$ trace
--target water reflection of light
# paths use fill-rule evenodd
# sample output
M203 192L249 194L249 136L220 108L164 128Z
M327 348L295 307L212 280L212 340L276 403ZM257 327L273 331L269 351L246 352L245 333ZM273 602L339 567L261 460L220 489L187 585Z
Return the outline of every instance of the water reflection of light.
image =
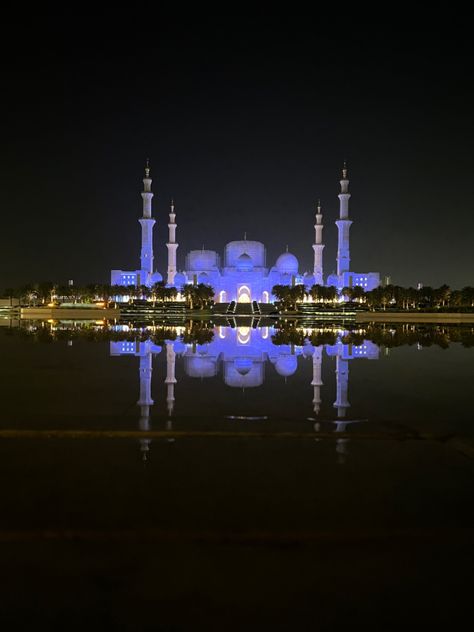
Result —
M238 327L237 332L238 342L243 345L247 345L250 341L250 337L251 331L250 327Z
M261 338L265 340L268 339L269 332L269 328L267 327L261 327L260 332L261 330Z
M225 339L226 335L225 331L226 329L225 327L221 326L219 327L218 328L218 334L221 339Z

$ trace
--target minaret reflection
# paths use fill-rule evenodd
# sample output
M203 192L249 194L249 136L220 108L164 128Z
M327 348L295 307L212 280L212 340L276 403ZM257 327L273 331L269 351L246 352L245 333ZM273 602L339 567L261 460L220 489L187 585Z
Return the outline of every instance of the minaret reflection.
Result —
M336 357L336 400L333 405L337 410L337 414L338 418L342 418L346 416L346 411L350 406L348 399L348 377L349 375L348 360L338 353Z
M335 421L335 433L342 433L346 431L349 424L357 423L361 420L353 419L347 419L347 410L351 407L348 398L349 372L349 361L358 358L365 358L371 360L378 359L379 355L379 348L376 344L364 339L360 345L344 344L341 339L349 333L344 331L340 333L335 345L326 345L326 351L328 355L336 357L336 399L333 406L337 411L337 418ZM347 455L349 438L341 438L336 440L336 451L338 455L338 462L343 464Z
M314 347L314 351L312 356L313 370L313 378L311 384L314 388L313 401L313 410L316 416L319 414L322 400L320 391L323 384L321 376L322 366L322 360L323 346Z
M136 405L140 406L139 429L146 432L150 429L150 409L154 402L151 395L152 363L153 354L159 354L161 351L161 347L156 345L149 340L143 342L135 341L130 341L110 342L110 356L134 355L139 358L139 398ZM146 462L150 448L151 440L144 438L139 440L140 448L142 455L142 460Z
M139 343L139 359L140 398L137 402L140 407L139 429L147 432L150 428L150 408L154 403L151 394L152 360L152 354L149 348L149 341ZM142 453L143 462L147 460L147 455L149 451L151 439L140 439L140 449Z
M166 425L166 429L170 431L172 428L172 422L171 417L173 413L175 400L174 389L175 385L177 382L175 375L175 365L176 353L174 347L174 343L171 341L166 341L166 361L167 371L165 381L166 386L167 384L167 399L166 397L168 418Z

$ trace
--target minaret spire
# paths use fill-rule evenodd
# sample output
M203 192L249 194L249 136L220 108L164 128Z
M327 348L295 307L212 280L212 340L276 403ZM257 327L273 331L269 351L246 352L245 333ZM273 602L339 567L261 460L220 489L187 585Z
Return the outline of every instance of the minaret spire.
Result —
M340 209L339 218L336 222L338 229L337 271L339 288L341 288L345 285L345 281L343 277L343 273L348 272L350 268L349 230L352 222L349 218L349 200L351 196L348 190L349 186L347 163L344 161L342 172L342 179L340 180L341 192L338 196L340 201Z
M153 273L153 228L156 221L151 217L153 192L151 190L152 179L150 177L150 170L149 161L147 158L145 169L145 177L143 180L144 189L141 194L143 201L143 216L139 219L142 229L141 256L140 284L150 286L151 284L151 277Z
M175 276L177 272L176 253L178 246L176 242L176 231L177 225L174 218L176 218L174 200L172 199L171 201L168 226L169 230L169 236L168 243L166 244L168 251L168 258L167 281L168 285L173 285Z
M314 268L313 272L315 281L313 283L320 285L324 285L323 274L323 255L324 245L322 242L322 229L323 231L321 203L318 199L316 215L316 222L314 226L315 230L315 242L313 246L314 254Z

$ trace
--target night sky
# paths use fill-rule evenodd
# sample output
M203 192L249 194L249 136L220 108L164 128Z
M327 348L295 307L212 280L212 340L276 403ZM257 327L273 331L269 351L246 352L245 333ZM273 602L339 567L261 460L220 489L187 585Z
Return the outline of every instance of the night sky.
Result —
M379 271L401 285L474 285L473 122L472 47L459 25L440 15L439 23L387 29L386 24L366 24L363 28L340 16L315 22L304 16L269 20L263 15L234 18L147 17L146 4L133 12L109 14L37 16L11 23L12 43L3 44L3 121L0 253L0 293L7 287L37 281L109 282L111 268L135 269L139 266L141 197L144 160L149 156L153 176L156 268L165 273L169 200L174 196L177 214L178 268L182 270L186 251L204 246L222 253L226 242L246 237L265 242L269 265L286 247L298 257L301 272L312 269L315 201L320 197L323 205L324 275L335 271L339 180L343 159L349 163L352 271Z

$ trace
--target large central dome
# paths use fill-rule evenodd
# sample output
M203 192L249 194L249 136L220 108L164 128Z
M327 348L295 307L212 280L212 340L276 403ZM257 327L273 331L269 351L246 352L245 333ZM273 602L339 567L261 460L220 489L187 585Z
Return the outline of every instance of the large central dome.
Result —
M262 242L245 240L233 241L226 244L225 251L225 265L229 267L234 267L239 269L242 255L245 255L251 259L252 265L254 267L265 267L265 248Z

